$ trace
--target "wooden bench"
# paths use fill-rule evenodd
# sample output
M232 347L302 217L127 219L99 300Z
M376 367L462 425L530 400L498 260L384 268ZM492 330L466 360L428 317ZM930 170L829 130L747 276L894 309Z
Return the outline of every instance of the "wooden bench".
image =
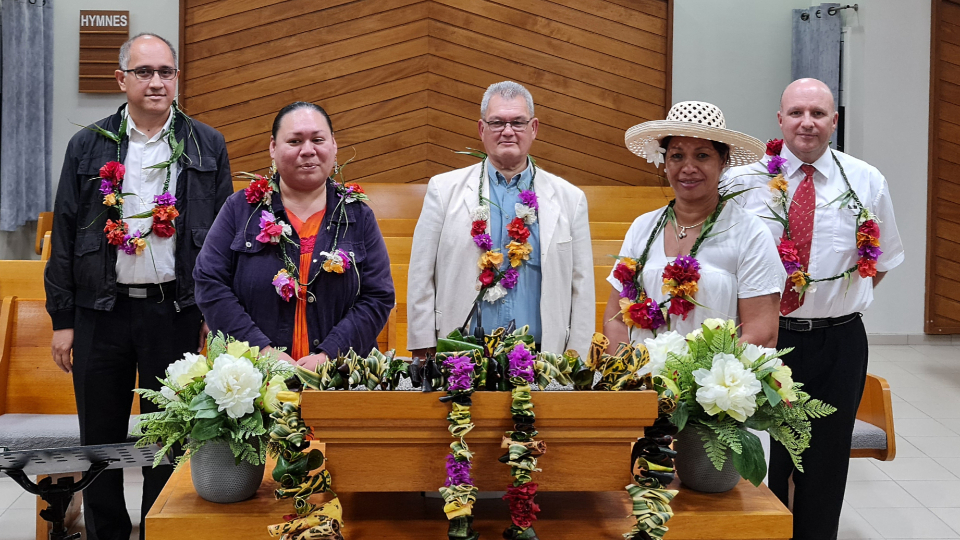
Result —
M886 379L868 373L863 394L857 414L853 437L853 447L851 451L851 458L868 457L883 461L892 461L896 454L896 441L890 389Z
M50 238L46 235L52 231L53 219L53 212L40 212L38 218L37 229L35 241L35 251L37 255L42 255L45 246Z

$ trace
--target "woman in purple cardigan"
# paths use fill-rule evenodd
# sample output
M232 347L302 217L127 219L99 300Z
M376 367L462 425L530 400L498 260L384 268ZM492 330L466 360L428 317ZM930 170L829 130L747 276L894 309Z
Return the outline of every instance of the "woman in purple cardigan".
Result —
M210 328L262 348L285 348L280 357L309 369L352 348L363 356L373 348L395 302L389 259L379 227L358 185L344 186L329 178L335 169L337 148L329 116L317 105L298 101L283 108L274 120L269 150L277 171L272 179L260 179L227 200L206 237L195 268L196 300Z

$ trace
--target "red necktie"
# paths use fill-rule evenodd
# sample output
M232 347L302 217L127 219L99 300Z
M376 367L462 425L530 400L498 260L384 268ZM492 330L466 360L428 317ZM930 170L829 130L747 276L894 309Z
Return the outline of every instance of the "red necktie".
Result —
M808 272L813 232L816 197L813 175L816 169L811 165L805 164L800 167L805 175L794 195L789 210L789 219L791 238L795 243L800 263L803 269ZM788 277L785 289L781 299L780 311L781 315L786 315L798 309L803 303L798 293L793 290L794 283Z

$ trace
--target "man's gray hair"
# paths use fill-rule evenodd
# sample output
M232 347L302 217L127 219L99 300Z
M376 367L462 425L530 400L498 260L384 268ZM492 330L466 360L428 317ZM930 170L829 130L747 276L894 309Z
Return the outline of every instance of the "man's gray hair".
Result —
M170 50L173 58L173 67L178 69L178 60L176 50L171 42L163 37L153 33L143 32L129 39L121 46L119 54L119 65L121 70L125 70L129 68L130 50L133 42L139 38L148 36L156 38L164 42Z
M511 81L504 81L490 85L484 93L481 104L481 117L486 118L489 102L494 95L498 95L505 100L509 100L519 96L524 98L530 117L534 118L534 104L532 96L528 90L518 83Z

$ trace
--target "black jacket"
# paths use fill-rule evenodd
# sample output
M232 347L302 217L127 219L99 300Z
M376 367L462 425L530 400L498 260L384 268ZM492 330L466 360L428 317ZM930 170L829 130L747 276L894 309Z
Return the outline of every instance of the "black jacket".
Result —
M52 319L54 330L73 328L75 306L106 311L112 310L116 299L116 272L117 248L107 243L103 229L107 219L115 217L115 212L107 212L96 179L103 164L117 159L117 146L115 142L89 129L82 129L72 137L67 147L54 207L51 255L45 270L46 308ZM176 111L175 139L185 141L185 151L180 159L175 195L179 216L175 218L176 240L175 270L176 278L176 306L178 310L195 304L193 273L195 262L208 231L221 207L233 190L228 158L224 137L216 130ZM119 131L124 105L117 112L95 124L115 133ZM128 139L124 136L120 150L120 162L126 158Z

